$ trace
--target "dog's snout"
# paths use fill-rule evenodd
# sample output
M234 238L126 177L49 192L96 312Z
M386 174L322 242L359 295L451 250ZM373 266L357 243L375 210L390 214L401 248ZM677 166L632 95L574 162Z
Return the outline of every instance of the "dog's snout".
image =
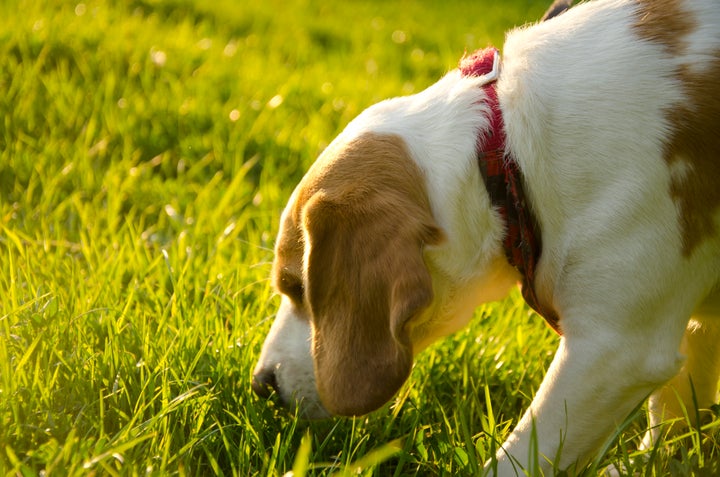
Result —
M275 371L273 368L266 368L254 373L252 380L252 390L260 397L265 398L269 398L273 391L278 392L278 386Z

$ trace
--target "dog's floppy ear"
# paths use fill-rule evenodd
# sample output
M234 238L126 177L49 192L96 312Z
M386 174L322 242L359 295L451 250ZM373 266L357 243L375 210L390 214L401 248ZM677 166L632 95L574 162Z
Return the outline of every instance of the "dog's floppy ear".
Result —
M433 295L431 277L423 259L422 246L439 242L443 234L434 225L420 177L397 177L398 155L407 154L398 139L373 137L353 146L351 150L368 157L355 157L362 165L347 161L341 166L344 186L329 178L335 184L318 191L308 202L303 213L303 226L306 237L305 274L307 282L307 301L312 314L314 363L317 387L323 405L332 413L338 415L361 415L378 408L392 397L409 375L413 359L412 345L405 325L429 305ZM354 184L346 181L357 174ZM413 162L401 168L416 167ZM410 161L401 157L399 162Z
M563 13L571 7L573 0L555 0L545 13L541 19L541 21L545 21L550 19Z

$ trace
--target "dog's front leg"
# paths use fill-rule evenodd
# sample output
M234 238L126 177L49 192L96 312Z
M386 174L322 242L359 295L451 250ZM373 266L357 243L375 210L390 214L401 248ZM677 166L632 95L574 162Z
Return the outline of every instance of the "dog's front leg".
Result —
M682 363L682 358L676 353L660 352L652 347L648 339L641 339L632 344L625 335L612 336L608 333L598 333L592 336L563 337L553 361L531 405L515 429L497 453L497 461L485 464L490 475L505 476L524 475L523 469L530 470L533 476L539 470L550 476L553 469L566 470L572 475L575 469L581 469L614 430L641 400L659 385L675 374ZM535 461L534 449L537 449L538 469L532 469Z

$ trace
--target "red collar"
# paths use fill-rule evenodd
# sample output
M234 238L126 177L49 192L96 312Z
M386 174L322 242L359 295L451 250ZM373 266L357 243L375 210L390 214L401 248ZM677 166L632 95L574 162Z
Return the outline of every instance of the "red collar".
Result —
M557 313L550 307L544 306L538 299L534 285L536 266L541 253L541 237L539 227L526 201L523 186L522 174L514 158L506 150L504 125L496 88L496 81L499 75L500 61L498 50L494 48L485 48L463 58L460 62L459 68L462 76L484 77L485 81L482 85L490 111L490 127L488 132L478 138L477 150L479 167L493 206L498 210L506 225L506 233L503 240L504 250L509 263L519 271L522 277L522 294L527 303L544 318L555 331L561 334Z

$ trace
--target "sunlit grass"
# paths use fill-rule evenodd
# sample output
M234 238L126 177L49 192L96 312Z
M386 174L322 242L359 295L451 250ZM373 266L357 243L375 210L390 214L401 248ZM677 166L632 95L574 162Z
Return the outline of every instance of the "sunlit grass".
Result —
M261 2L159 0L77 2L15 0L0 4L0 370L0 474L5 475L212 475L373 475L467 475L477 473L530 401L558 340L518 297L480 309L470 328L422 353L409 381L391 404L365 418L306 423L251 394L249 376L277 306L268 281L273 242L280 210L298 178L333 136L363 108L385 97L419 91L455 65L463 51L500 43L506 28L540 17L546 2L326 2L269 0ZM662 443L646 475L687 474L698 467L717 469L717 420L685 440ZM600 469L612 461L631 462L644 421L641 412L598 464Z

